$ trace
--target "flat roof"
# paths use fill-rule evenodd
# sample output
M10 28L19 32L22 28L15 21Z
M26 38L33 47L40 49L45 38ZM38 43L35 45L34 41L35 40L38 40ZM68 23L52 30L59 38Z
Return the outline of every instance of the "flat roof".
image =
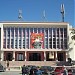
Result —
M70 24L67 22L56 22L44 21L0 21L0 23L67 23Z
M44 27L42 26L47 27L64 27L62 26L66 27L70 24L67 22L48 22L48 21L46 22L44 21L45 22L41 21L34 22L36 21L32 22L34 21L29 22L31 21L28 22L24 21L1 21L0 23L3 24L4 27L10 26L13 27L19 27L17 26L22 27L20 26L25 27L37 27L35 26L40 27Z

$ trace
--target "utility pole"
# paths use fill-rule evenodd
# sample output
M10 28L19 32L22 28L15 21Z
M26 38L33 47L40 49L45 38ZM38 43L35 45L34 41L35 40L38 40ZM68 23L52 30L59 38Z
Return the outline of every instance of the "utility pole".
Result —
M23 20L22 14L22 10L19 10L19 14L18 18L20 21Z
M43 12L43 18L42 16L43 21L47 20L46 19L45 9Z

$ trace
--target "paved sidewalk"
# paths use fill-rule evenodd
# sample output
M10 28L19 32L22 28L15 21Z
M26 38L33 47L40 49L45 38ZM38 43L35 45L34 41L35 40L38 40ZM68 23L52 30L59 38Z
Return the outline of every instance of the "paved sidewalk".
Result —
M21 75L23 74L19 71L8 71L4 72L0 72L0 75Z
M9 69L11 70L6 69L6 71L21 71L21 69Z

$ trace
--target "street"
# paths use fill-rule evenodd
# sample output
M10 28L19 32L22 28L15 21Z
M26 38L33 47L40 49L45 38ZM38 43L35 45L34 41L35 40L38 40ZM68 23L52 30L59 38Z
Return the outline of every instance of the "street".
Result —
M22 75L21 71L7 71L5 72L0 72L0 75ZM71 74L74 75L75 75L75 73Z

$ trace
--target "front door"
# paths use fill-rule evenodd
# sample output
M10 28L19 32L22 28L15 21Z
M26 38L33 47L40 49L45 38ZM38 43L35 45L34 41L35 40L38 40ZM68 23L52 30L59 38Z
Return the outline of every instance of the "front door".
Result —
M41 61L41 54L39 53L29 53L29 61Z
M64 52L59 52L57 53L58 61L64 61L65 57L64 59Z
M6 56L6 60L11 61L12 61L12 53L7 53Z

